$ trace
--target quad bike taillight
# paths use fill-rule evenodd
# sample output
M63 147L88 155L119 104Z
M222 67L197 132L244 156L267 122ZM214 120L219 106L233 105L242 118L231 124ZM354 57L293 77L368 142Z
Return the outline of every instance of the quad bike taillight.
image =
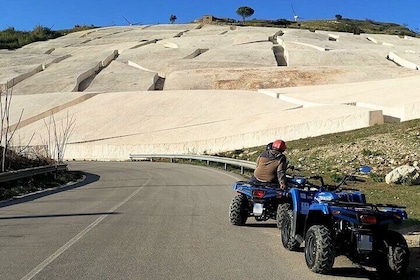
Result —
M371 225L373 225L377 223L377 220L375 216L370 215L366 215L362 214L361 216L360 214L360 220L362 224Z
M265 194L265 191L261 190L253 190L253 192L252 192L254 197L257 198L263 198Z

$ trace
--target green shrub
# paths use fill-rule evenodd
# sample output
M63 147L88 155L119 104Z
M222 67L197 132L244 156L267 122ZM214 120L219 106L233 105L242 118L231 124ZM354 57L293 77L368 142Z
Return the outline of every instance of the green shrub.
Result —
M375 173L371 172L373 173L369 173L369 177L375 182L384 182L385 180L385 176L382 174Z
M338 183L342 181L344 177L342 174L332 174L331 176L331 180L336 183Z
M372 151L364 148L361 152L363 156L379 156L383 155L383 153L379 151Z

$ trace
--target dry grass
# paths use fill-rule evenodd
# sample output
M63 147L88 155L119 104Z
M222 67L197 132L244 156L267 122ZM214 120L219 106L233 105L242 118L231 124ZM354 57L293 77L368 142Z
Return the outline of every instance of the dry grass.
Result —
M361 165L369 165L373 170L366 179L367 182L353 186L361 189L366 195L368 201L374 203L392 203L406 206L409 217L406 225L420 225L420 186L387 185L384 181L385 175L395 168L405 164L420 166L420 119L401 123L387 124L351 131L326 135L291 141L288 142L288 148L286 154L291 164L297 167L302 175L318 174L323 176L328 183L334 183L340 175L354 173ZM223 156L246 160L255 161L257 156L266 146L261 146L250 149L238 150L221 154Z

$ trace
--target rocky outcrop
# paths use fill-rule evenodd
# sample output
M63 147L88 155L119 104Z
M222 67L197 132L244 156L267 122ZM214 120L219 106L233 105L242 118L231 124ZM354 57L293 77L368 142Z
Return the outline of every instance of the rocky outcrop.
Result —
M401 166L396 168L386 175L385 180L387 184L394 184L415 185L420 185L420 171L418 167L415 167L407 165L406 165Z

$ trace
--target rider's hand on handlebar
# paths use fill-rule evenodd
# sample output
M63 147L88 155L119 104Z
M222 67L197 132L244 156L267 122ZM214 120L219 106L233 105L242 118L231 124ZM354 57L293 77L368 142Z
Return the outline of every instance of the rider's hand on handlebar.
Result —
M286 182L280 182L280 189L284 190L288 188L287 187L285 183Z

